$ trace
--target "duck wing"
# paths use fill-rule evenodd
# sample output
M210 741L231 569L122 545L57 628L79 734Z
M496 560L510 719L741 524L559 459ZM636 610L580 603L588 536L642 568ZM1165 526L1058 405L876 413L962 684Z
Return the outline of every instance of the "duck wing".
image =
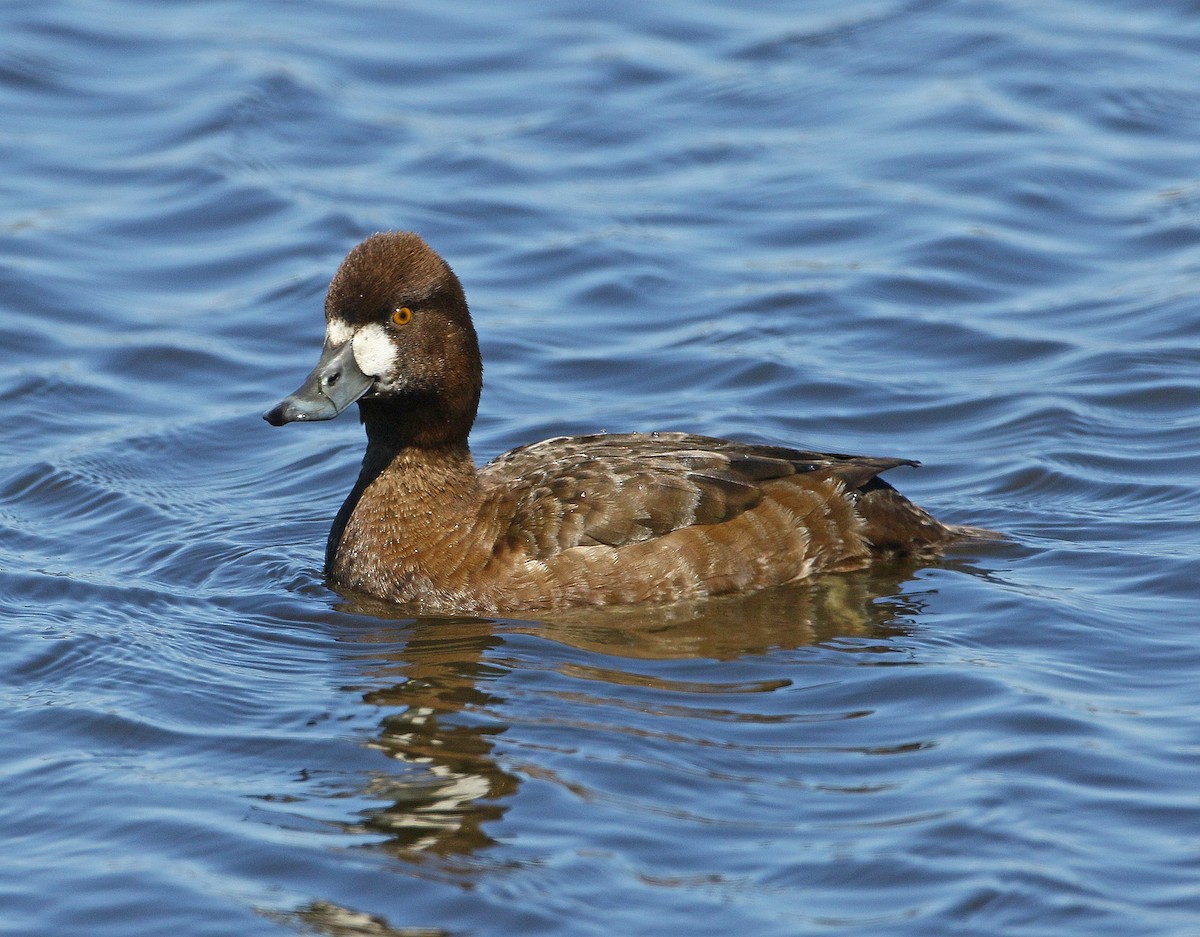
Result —
M721 524L758 505L768 494L763 484L796 476L797 483L837 478L848 492L868 486L891 487L873 480L879 473L900 465L918 465L910 460L832 454L753 444L682 433L649 433L558 437L512 450L482 468L479 472L500 529L500 544L522 548L531 557L544 558L575 546L601 545L616 546L647 540L687 526Z

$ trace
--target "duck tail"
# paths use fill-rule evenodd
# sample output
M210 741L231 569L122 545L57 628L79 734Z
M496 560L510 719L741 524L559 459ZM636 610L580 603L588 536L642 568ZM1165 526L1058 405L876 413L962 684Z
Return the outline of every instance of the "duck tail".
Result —
M950 525L945 525L952 542L1004 541L1010 539L1005 533L981 527L966 525Z

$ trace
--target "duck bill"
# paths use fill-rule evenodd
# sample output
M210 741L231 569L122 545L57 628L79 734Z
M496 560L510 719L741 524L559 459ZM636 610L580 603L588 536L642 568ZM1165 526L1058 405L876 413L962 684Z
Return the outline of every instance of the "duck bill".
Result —
M312 421L332 419L365 394L374 385L374 378L364 373L355 360L351 342L347 341L337 346L326 345L316 366L299 388L266 413L263 418L272 425L277 426L296 421Z

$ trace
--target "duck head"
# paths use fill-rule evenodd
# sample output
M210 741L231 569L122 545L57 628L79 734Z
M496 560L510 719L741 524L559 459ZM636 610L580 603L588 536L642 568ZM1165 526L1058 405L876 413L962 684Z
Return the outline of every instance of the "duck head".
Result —
M476 413L483 378L477 339L460 282L447 263L417 235L406 231L374 234L351 250L332 280L325 303L326 335L320 360L301 386L263 416L271 424L332 419L357 400L370 439L402 445L441 445L465 442Z

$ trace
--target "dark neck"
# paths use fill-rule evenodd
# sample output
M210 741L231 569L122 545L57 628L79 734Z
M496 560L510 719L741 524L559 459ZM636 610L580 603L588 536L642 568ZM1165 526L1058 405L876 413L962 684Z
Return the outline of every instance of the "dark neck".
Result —
M361 399L358 404L361 419L366 430L369 452L374 449L380 452L395 453L412 448L433 450L463 448L467 446L467 438L475 417L475 406L466 409L449 406L443 396L415 392L382 399Z

